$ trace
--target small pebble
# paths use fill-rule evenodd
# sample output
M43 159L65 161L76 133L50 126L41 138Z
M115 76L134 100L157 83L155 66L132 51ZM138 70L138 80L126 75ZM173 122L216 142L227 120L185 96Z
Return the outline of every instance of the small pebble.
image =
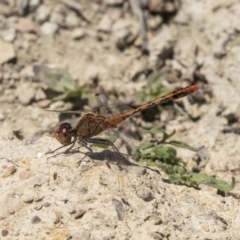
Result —
M12 175L16 172L16 168L15 165L12 165L8 167L5 171L2 177L4 178L8 177Z
M51 15L50 20L51 22L56 24L60 26L64 24L64 20L65 20L63 15L62 14L57 12L53 12Z
M19 102L23 104L24 105L28 105L34 97L35 95L35 90L30 83L27 82L25 83L20 84L17 90L17 94Z
M22 201L25 203L32 203L34 199L33 197L28 195L24 195L23 197L22 195Z
M40 4L41 4L41 0L30 0L29 3L28 7L30 12L31 12L35 11Z
M84 37L85 33L84 32L81 28L77 28L73 30L72 34L72 38L76 40L78 40Z
M78 192L82 194L85 194L89 191L84 187L80 187L78 190Z
M75 217L73 218L77 219L82 218L86 212L87 211L81 210L75 215Z
M9 28L7 29L2 31L2 39L6 42L13 42L16 36L16 29L14 28Z
M26 18L20 18L17 26L17 30L21 32L35 32L36 30L36 28L34 24L30 19Z
M42 209L43 205L42 204L38 204L33 208L38 211Z
M141 197L144 201L148 201L147 202L152 200L153 198L152 192L148 189L146 188L144 188L142 189L137 192L137 195L140 199Z
M19 174L19 179L24 180L30 178L32 176L32 172L30 171L21 171Z
M123 205L122 202L116 199L111 200L113 201L113 205L117 213L118 217L119 220L123 220L125 216L125 210Z
M49 207L50 205L50 203L48 202L46 202L42 205L45 207Z
M33 216L31 220L32 225L33 224L36 224L42 221L41 220L38 216Z
M10 214L15 214L15 209L11 208L8 208L7 212Z
M76 14L73 13L68 15L67 16L65 20L67 27L77 27L79 24L79 19Z
M53 35L57 32L58 28L58 25L55 23L50 22L46 22L42 24L41 28L41 32L46 35Z
M46 5L41 5L37 10L35 19L40 23L42 23L47 20L50 15L51 11L50 7Z
M11 60L12 59L16 57L14 46L10 43L5 42L0 40L0 65Z
M137 167L135 170L136 175L138 176L142 176L146 174L146 168L141 167L143 168Z
M2 236L4 237L8 235L8 230L4 229L2 231Z

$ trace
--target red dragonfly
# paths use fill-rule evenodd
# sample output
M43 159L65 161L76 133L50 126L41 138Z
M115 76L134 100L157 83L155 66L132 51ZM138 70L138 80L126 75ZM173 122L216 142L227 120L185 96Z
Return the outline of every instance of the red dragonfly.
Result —
M128 110L124 112L110 115L103 115L99 114L87 113L81 117L73 128L69 123L64 122L54 130L54 136L63 146L60 147L49 153L53 153L60 149L64 147L69 146L64 152L56 154L55 156L64 153L69 153L74 146L77 141L83 146L87 147L87 143L99 144L103 144L108 146L112 146L117 152L118 150L110 140L99 138L92 138L98 135L104 131L108 129L115 129L126 119L139 112L149 108L153 107L158 104L172 100L175 100L186 96L199 89L198 85L191 85L184 88L174 91L156 99L149 102L141 105L137 108ZM61 112L65 112L63 111L48 110L50 111ZM69 111L69 113L77 113L74 111ZM97 96L100 94L96 94Z

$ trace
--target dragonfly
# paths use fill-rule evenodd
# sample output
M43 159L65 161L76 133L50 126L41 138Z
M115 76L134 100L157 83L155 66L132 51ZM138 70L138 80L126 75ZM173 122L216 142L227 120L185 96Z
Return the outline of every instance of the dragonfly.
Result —
M84 114L78 121L75 126L72 127L69 123L65 122L61 124L56 128L54 132L54 136L58 142L60 142L62 146L48 153L53 153L64 147L68 147L65 151L54 155L54 156L65 153L65 154L70 153L77 141L83 146L89 149L87 146L88 143L103 145L107 146L111 146L117 151L118 151L113 142L107 139L97 138L96 136L108 129L116 129L123 121L137 113L147 109L155 106L159 104L184 97L194 92L199 89L198 85L189 85L189 86L182 88L172 92L141 105L136 108L127 110L123 112L109 115L98 114L88 113ZM63 112L76 113L76 111L67 111L49 110L47 111L59 112ZM96 96L100 96L97 93Z

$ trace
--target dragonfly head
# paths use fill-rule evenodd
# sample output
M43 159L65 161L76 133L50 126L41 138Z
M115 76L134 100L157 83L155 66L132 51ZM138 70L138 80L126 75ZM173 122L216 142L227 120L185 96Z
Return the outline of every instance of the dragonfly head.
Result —
M72 140L72 128L70 124L68 123L63 123L55 129L54 136L61 144L65 146L70 144Z

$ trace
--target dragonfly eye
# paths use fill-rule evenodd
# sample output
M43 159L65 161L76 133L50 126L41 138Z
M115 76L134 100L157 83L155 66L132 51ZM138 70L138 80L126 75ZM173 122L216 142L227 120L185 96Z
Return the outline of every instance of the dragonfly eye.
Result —
M65 146L65 145L69 145L71 143L72 135L72 128L70 124L66 123L62 123L60 126L55 129L54 136L61 144Z

